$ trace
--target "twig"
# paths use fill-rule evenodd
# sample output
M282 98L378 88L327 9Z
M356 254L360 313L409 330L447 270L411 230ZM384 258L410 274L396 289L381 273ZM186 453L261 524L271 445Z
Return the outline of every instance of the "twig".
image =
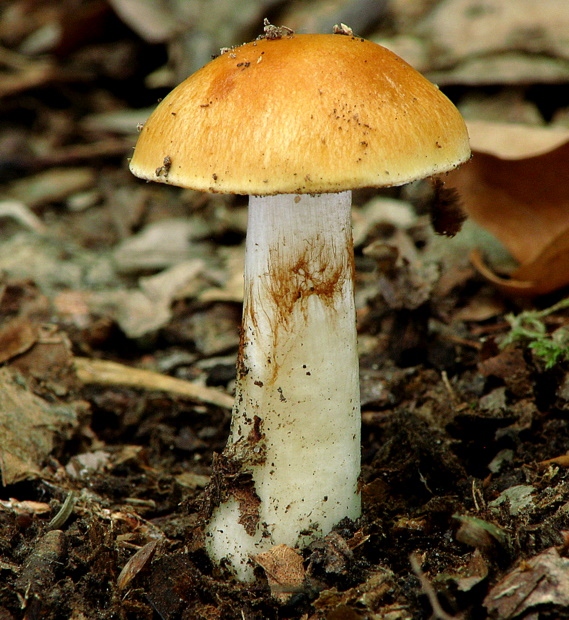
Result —
M485 507L485 502L484 497L481 491L478 487L475 481L473 479L472 486L472 496L476 511L478 513L480 512L482 507Z
M163 391L185 396L194 401L215 405L227 409L231 409L233 405L233 398L223 392L194 383L160 374L152 371L134 368L114 362L102 360L94 360L86 358L76 357L74 361L77 375L80 381L87 384L119 385L149 390Z
M453 405L458 404L459 400L455 391L449 380L446 370L442 370L441 376L443 384L449 395Z
M410 556L410 563L413 571L419 580L423 591L428 598L433 610L433 613L431 617L437 620L460 620L464 617L462 614L456 615L451 615L443 610L438 600L437 595L432 585L425 575L421 568L419 560L416 554L412 553Z

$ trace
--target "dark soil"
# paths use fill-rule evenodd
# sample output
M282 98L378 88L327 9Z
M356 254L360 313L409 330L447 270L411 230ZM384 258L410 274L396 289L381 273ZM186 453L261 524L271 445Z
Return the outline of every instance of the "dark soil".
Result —
M5 268L0 283L0 337L5 387L36 395L50 412L73 412L74 424L53 431L54 441L37 463L11 463L21 473L0 488L0 620L28 619L221 620L321 619L336 620L448 618L569 618L568 584L569 514L569 398L567 361L549 368L523 341L501 349L500 338L510 330L505 311L519 311L523 305L501 296L463 263L446 269L452 285L435 285L422 303L390 307L381 296L369 295L359 306L359 330L362 341L363 515L357 523L345 522L303 552L305 580L284 602L272 595L262 567L252 587L234 582L222 567L212 565L203 548L202 511L213 455L223 450L229 427L229 410L162 390L83 381L74 368L75 357L110 360L196 382L231 395L241 306L234 298L209 300L199 295L220 275L219 255L243 245L243 227L226 213L243 212L244 198L208 196L141 184L128 173L126 159L136 138L88 128L79 121L100 112L151 105L167 89L144 87L144 77L165 62L165 48L145 44L105 9L102 14L113 26L70 41L52 53L60 73L33 87L23 86L0 99L0 173L4 195L15 197L15 183L24 181L22 199L47 227L32 238L30 255L55 256L63 272L34 278L19 268ZM136 336L128 335L115 314L93 307L88 294L104 286L86 281L93 255L108 256L122 242L152 223L174 216L199 219L206 231L194 237L195 256L205 257L209 271L199 286L175 297L170 318L163 325ZM93 178L79 189L30 202L33 175L56 168L89 168ZM379 280L376 262L356 247L358 292L373 290ZM129 291L159 268L139 266L135 272L121 272L115 285ZM405 231L424 260L428 224L421 219L415 229ZM496 309L485 318L455 318L480 300ZM8 218L0 221L3 241L13 240L27 227ZM9 431L0 424L0 467L7 468ZM381 227L371 231L366 244L394 233ZM355 194L356 210L377 194L368 191ZM80 272L73 287L63 270L75 266ZM69 199L83 192L86 206L75 209ZM564 325L569 318L557 313L548 330ZM378 195L400 198L399 190ZM77 292L71 302L62 292ZM133 62L121 65L121 53Z

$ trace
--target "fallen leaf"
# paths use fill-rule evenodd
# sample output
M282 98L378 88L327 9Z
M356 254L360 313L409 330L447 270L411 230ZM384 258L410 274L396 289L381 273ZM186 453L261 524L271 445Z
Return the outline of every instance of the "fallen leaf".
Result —
M418 22L417 33L424 39L431 42L429 53L433 65L438 70L435 74L437 83L501 84L508 83L526 83L529 75L533 82L566 79L569 74L569 47L563 34L569 27L569 6L565 0L540 0L538 12L534 0L493 0L487 3L476 0L444 0L437 2L428 16Z
M67 473L73 478L78 478L84 475L88 475L97 472L103 472L109 464L110 454L102 450L94 450L96 451L79 454L72 457L65 468Z
M55 295L52 302L54 307L59 314L63 316L68 320L73 322L76 326L83 329L88 327L90 315L87 301L88 293L83 291L71 290L63 290Z
M353 210L353 238L354 246L358 247L366 244L368 239L377 237L377 228L386 227L396 229L407 229L417 224L418 217L414 212L410 203L402 200L381 196L372 199L363 206Z
M209 286L197 294L199 301L205 303L218 301L243 302L244 246L241 245L236 247L229 247L219 248L216 254L224 263L223 274L225 274L223 278L217 278L214 286Z
M442 0L431 13L424 27L437 35L436 42L451 57L462 58L517 49L529 53L546 53L567 58L569 54L568 42L561 34L569 25L569 7L564 0L541 0L540 10L536 12L534 0L518 0L514 3L509 0L493 0L490 4L482 3L478 0ZM531 37L527 34L530 28L539 29L540 37Z
M35 515L51 513L52 507L48 503L29 500L20 501L14 498L10 498L9 500L0 500L0 509L13 511L16 514L33 514Z
M44 62L37 62L20 68L20 70L14 73L2 72L0 75L0 98L14 95L26 90L47 84L58 76L59 72L52 62L48 61Z
M566 81L569 74L569 64L566 59L538 54L532 55L518 51L505 51L505 52L479 57L469 57L464 59L457 65L451 69L444 69L425 72L426 77L441 86L462 84L471 86L495 84L503 85L526 83L528 75L536 76L535 80L544 83L556 83Z
M507 123L493 122L481 120L468 120L467 123L470 142L472 149L477 152L489 154L504 160L514 160L525 159L545 154L563 145L569 141L569 129L562 127L546 127Z
M370 573L366 581L357 586L344 591L338 591L336 587L321 591L318 597L313 604L316 609L322 612L326 611L326 618L360 618L359 609L378 609L381 605L382 615L374 617L389 618L396 618L402 620L410 620L411 616L406 606L398 601L392 602L397 589L395 575L388 569L379 567L378 569Z
M61 395L68 393L76 384L76 379L73 367L73 357L71 351L71 342L65 333L58 330L55 326L40 324L35 327L36 331L36 339L31 347L11 361L10 367L18 369L38 390L46 390Z
M177 483L184 487L192 489L201 488L205 488L210 480L210 476L202 475L191 472L185 472L175 477Z
M506 292L519 295L534 296L550 292L569 284L569 180L566 176L566 163L569 156L569 131L493 123L473 122L468 124L473 152L472 160L461 168L448 174L447 183L458 189L465 210L472 219L499 239L520 266L506 277L496 273L486 265L479 251L474 251L471 257L473 264L487 279Z
M471 262L480 274L490 282L503 291L512 294L523 295L525 294L530 295L535 282L528 282L500 276L493 272L491 268L486 264L480 250L477 248L471 251L470 257Z
M538 463L538 467L543 468L549 467L551 465L555 465L566 468L569 467L569 454L565 454L560 456L545 460Z
M211 248L208 244L197 240L211 234L211 229L195 218L170 218L151 223L138 233L126 239L115 248L113 255L117 270L121 273L129 274L145 272L172 267L180 262L211 255Z
M29 207L36 207L51 202L58 202L77 192L94 186L96 178L95 171L90 168L80 167L82 168L54 168L14 182L8 187L7 194L12 198L23 202Z
M99 313L114 318L127 336L133 338L140 337L157 330L167 324L172 315L171 308L173 300L179 297L196 278L200 275L204 268L203 260L198 259L191 259L179 263L157 274L139 280L139 289L119 289L95 291L85 296L84 301L89 309L95 314Z
M32 347L37 340L37 331L34 326L28 319L20 317L7 322L0 327L0 364L16 356L23 353Z
M37 217L27 205L20 201L16 200L2 200L0 203L0 218L9 218L17 222L24 227L39 234L45 234L46 228L42 221Z
M111 0L110 3L122 20L149 43L156 43L167 41L180 31L182 24L178 23L182 15L177 15L177 3L171 4L164 0Z
M0 248L0 270L6 273L11 281L28 281L36 283L44 294L59 292L64 289L76 290L83 288L85 280L95 282L97 288L104 288L112 285L116 286L116 274L111 264L111 259L98 252L81 249L71 243L62 244L61 239L25 232L19 232L8 238L4 238Z
M467 565L462 573L453 577L453 579L456 583L459 590L463 592L468 592L488 577L488 563L478 549L475 549L470 557Z
M124 590L144 568L148 565L155 553L159 540L152 540L139 549L127 562L121 571L117 580L117 585L120 590Z
M535 504L532 495L536 490L532 485L515 485L506 489L494 500L487 505L492 508L497 508L506 504L508 512L512 516L518 516L521 514L529 514L534 510Z
M435 286L438 280L440 272L439 266L433 262L423 261L413 243L404 231L396 230L387 241L379 239L371 243L363 248L363 254L372 258L376 261L378 272L376 294L381 296L389 307L395 309L403 308L413 310L418 308L431 298ZM370 291L370 297L374 294Z
M501 316L505 313L505 309L503 301L492 295L480 293L475 297L471 298L465 305L452 314L453 321L460 321L481 322Z
M501 528L494 524L479 518L470 516L455 515L452 517L459 521L460 526L456 533L456 539L463 543L474 547L483 551L487 551L496 548L500 548L505 549L508 545L508 538L506 532Z
M325 569L325 573L330 573L339 574L347 570L349 564L353 558L353 554L346 540L336 532L333 531L322 538L314 542L310 547L312 552L310 558L311 564L318 565Z
M33 394L19 383L7 368L0 368L0 466L3 485L8 485L38 475L41 467L53 448L56 438L67 435L71 429L77 425L76 413L71 406L53 405Z
M557 618L561 608L568 608L569 604L569 559L560 557L556 548L551 548L523 563L508 574L492 588L484 601L485 608L495 617L504 618L513 618L524 616L530 611L545 605L554 606Z
M534 386L523 352L520 348L512 347L507 347L498 353L498 354L481 361L478 365L478 370L481 375L485 377L497 377L502 380L508 389L514 394L521 397L531 394Z
M254 559L265 571L272 595L280 601L285 602L301 588L304 582L304 575L303 558L297 551L283 544L272 546L269 550L256 555Z

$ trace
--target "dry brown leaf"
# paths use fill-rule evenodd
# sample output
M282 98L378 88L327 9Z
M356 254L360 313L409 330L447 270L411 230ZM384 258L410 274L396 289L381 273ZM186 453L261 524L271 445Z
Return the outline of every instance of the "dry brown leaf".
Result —
M558 618L565 614L569 604L569 559L560 557L555 548L551 548L528 560L509 573L494 586L484 601L485 606L493 617L507 618L526 617L527 612L536 611L544 606L553 607L552 612L557 608ZM562 615L560 609L565 609Z
M470 259L472 263L481 275L505 292L510 294L531 296L534 285L534 281L526 282L514 279L510 277L503 277L493 272L491 268L487 266L481 253L478 249L474 249L470 254Z
M48 503L29 500L20 501L14 498L11 498L7 500L0 500L0 510L11 511L19 515L32 514L37 515L50 513L52 511L52 507Z
M189 259L178 263L154 275L139 279L139 289L117 289L94 291L84 296L84 301L92 313L112 317L117 322L128 337L135 338L140 337L164 327L172 317L172 302L176 299L196 281L206 266L200 259Z
M488 563L481 552L476 548L473 553L472 553L464 570L455 577L452 577L456 583L459 590L463 592L469 592L475 587L488 577L489 568Z
M360 618L359 609L381 609L381 615L375 615L374 618L392 618L400 620L410 620L411 616L406 604L397 599L396 577L389 569L379 567L370 573L366 581L353 588L340 591L335 587L322 590L313 604L315 608L321 612L327 612L326 618Z
M452 321L459 321L480 323L503 315L506 311L504 300L498 298L494 295L489 293L480 293L469 300L466 304L455 311L452 315Z
M24 352L11 360L10 367L16 369L29 380L31 385L41 386L41 389L61 395L68 393L76 385L76 379L72 364L73 360L70 341L66 334L50 324L40 324L33 327L36 331L36 339L31 347L27 348Z
M478 370L481 375L485 377L497 377L503 380L506 386L511 392L519 397L524 397L532 392L533 384L530 372L522 350L518 348L507 347L494 356L484 360L478 364Z
M283 544L272 546L269 550L259 554L254 557L255 561L265 570L272 595L279 600L285 602L296 592L302 587L305 575L302 556L295 550Z
M562 127L546 127L525 125L508 122L495 122L479 120L468 120L467 124L471 147L474 151L489 154L505 160L514 160L525 159L545 154L563 145L569 141L569 129Z
M31 348L37 340L37 331L32 323L27 318L16 318L0 326L0 363L5 362Z
M121 571L117 580L117 585L120 590L124 590L134 579L141 571L145 569L152 559L160 540L152 540L139 549L127 562Z
M569 454L565 454L560 456L545 460L538 463L539 468L545 468L551 465L556 465L565 468L569 467Z
M506 292L521 295L534 296L550 292L569 284L569 177L565 174L569 155L569 131L490 123L469 122L473 159L460 169L449 173L447 182L459 190L465 210L472 219L500 240L520 265L507 279L498 275L485 265L480 255L474 252L473 262L483 275Z
M76 414L69 406L53 405L35 395L17 382L7 368L1 368L0 373L0 466L3 485L12 484L38 474L41 466L52 450L56 436L64 434L77 423Z

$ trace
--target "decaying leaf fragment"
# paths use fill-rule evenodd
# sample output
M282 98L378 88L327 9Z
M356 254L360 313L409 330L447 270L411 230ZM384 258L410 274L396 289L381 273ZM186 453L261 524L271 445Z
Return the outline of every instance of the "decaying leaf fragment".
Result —
M57 436L63 435L77 424L76 414L71 407L60 405L53 405L33 394L18 383L7 368L1 368L0 373L0 464L2 485L8 485L38 474L43 463L52 450Z
M534 82L553 82L567 75L567 59L568 51L566 38L559 34L565 32L569 21L569 6L562 0L541 0L537 12L534 0L493 0L487 3L476 0L442 0L435 3L432 11L419 25L418 29L422 36L433 42L432 61L438 69L434 74L454 83L483 84L525 83L529 75Z
M295 550L283 544L274 546L269 550L256 555L254 559L265 571L272 595L280 601L285 602L296 592L302 587L305 575L302 556Z
M561 557L555 548L551 548L521 564L495 585L485 599L484 604L487 609L494 617L505 618L515 618L523 616L530 610L546 605L555 607L557 611L569 608L569 559Z
M0 363L4 363L13 357L25 352L32 347L37 340L37 334L33 324L29 320L20 317L6 322L0 327Z
M472 219L500 240L519 264L518 268L506 277L496 273L485 264L480 252L475 251L472 256L473 263L484 276L505 292L518 295L535 296L551 292L569 284L569 181L566 170L569 153L569 130L537 128L527 126L476 121L468 124L473 154L471 162L448 174L447 182L459 190L465 210Z
M461 542L481 550L488 551L497 548L505 549L508 545L507 535L501 528L494 524L479 518L465 515L454 515L454 518L461 524L456 533L456 538Z
M156 550L159 541L155 539L150 541L142 547L130 558L121 571L117 580L117 585L120 590L127 588L134 579L150 562Z

